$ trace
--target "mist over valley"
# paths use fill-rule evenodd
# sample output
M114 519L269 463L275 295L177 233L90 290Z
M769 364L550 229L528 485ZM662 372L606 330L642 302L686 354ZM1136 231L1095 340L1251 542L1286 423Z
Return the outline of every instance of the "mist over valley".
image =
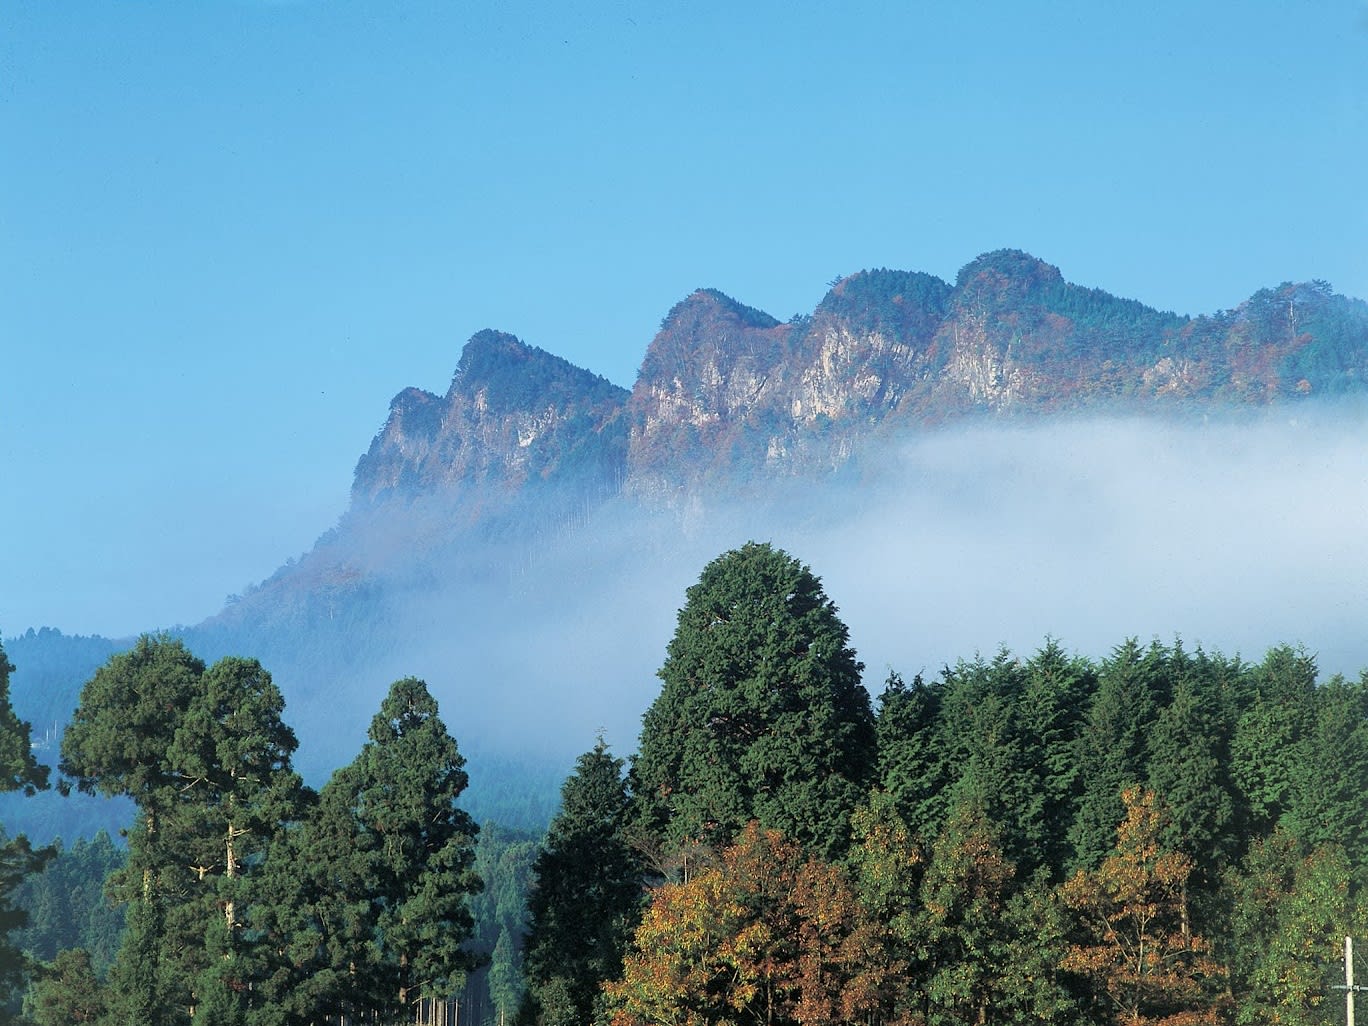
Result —
M971 261L952 285L925 274L880 270L842 278L812 314L783 322L710 289L693 293L666 314L631 393L513 336L485 330L471 339L445 395L410 387L394 398L388 419L357 466L350 507L312 549L180 635L205 660L236 653L260 658L284 692L305 775L320 780L357 751L383 689L404 675L426 680L474 768L471 801L481 802L480 764L523 768L553 800L555 783L600 732L618 753L630 754L686 589L713 556L751 540L769 541L812 566L841 611L875 697L889 672L930 677L959 660L1006 650L1026 659L1048 639L1098 659L1130 636L1255 659L1282 641L1307 647L1326 674L1368 668L1361 581L1368 543L1360 528L1368 485L1362 384L1368 377L1368 308L1317 283L1263 290L1237 309L1202 318L1182 318L1066 282L1056 267L1007 249ZM87 641L64 679L56 636L10 639L16 709L41 731L58 732L93 664Z

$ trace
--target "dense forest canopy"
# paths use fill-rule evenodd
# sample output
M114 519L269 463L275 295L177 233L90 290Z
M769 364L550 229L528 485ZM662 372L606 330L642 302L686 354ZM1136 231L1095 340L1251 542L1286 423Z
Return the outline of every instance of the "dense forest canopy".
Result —
M208 666L177 639L146 636L91 675L61 746L61 788L125 796L137 811L120 847L106 835L37 851L22 837L5 840L0 954L11 1016L41 1026L64 1024L300 1024L449 1014L532 1025L1065 1023L1082 1025L1318 1024L1334 1014L1343 940L1365 927L1368 862L1368 676L1320 680L1312 654L1280 644L1254 663L1174 642L1122 640L1101 659L1073 654L1048 637L1034 654L964 658L932 678L891 673L874 702L859 681L862 668L836 606L810 567L770 544L749 543L712 560L686 594L635 755L620 759L601 736L563 784L560 809L541 838L474 821L461 807L465 762L422 681L405 677L390 687L359 755L314 791L291 769L296 743L269 672L253 659L230 656ZM9 790L36 792L48 779L8 698L9 660L0 657L0 739Z

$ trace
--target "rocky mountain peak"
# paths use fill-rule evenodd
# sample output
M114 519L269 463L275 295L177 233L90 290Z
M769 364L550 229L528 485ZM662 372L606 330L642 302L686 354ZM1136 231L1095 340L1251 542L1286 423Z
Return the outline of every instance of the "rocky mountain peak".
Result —
M473 336L465 346L446 396L440 397L416 388L404 389L391 404L389 418L357 465L353 486L353 503L363 505L455 487L491 486L513 491L532 481L554 480L567 458L579 469L617 481L625 455L625 428L618 422L629 393L603 378L503 332L484 330Z

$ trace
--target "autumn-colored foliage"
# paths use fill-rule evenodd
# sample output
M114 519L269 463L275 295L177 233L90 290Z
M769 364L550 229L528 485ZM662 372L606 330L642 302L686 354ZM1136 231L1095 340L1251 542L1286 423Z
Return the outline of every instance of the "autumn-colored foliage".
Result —
M702 1026L706 1023L813 1024L864 1023L881 985L876 977L878 937L842 869L804 856L796 844L753 823L744 830L736 845L722 852L721 864L686 881L660 887L638 930L621 979L606 986L613 1026Z
M1127 815L1118 829L1115 848L1095 871L1080 871L1063 886L1062 899L1076 913L1079 936L1062 960L1061 967L1084 978L1116 1026L1194 1026L1220 1023L1221 1003L1218 996L1225 972L1211 956L1209 943L1190 932L1185 888L1194 864L1188 856L1161 846L1166 815L1154 792L1133 786L1122 793Z

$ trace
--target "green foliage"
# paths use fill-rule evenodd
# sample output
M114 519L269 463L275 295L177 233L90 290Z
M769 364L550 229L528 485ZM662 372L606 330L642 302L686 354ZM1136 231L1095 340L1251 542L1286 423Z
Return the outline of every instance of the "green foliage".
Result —
M925 1021L931 1026L981 1023L989 1020L1018 1023L1060 1023L1076 1015L1076 1008L1056 968L1065 954L1062 912L1042 884L1023 889L1018 883L1014 864L1004 856L998 829L973 806L958 807L935 843L919 892L921 911L919 930L925 962L922 970Z
M266 992L292 1023L320 1015L361 1015L410 1006L422 998L444 998L458 992L477 959L465 947L474 927L467 900L482 887L473 865L476 824L456 803L467 782L463 758L439 716L437 704L422 681L410 677L393 683L370 727L368 740L355 760L335 772L302 824L267 860L268 885L275 896L255 923L283 957L276 962Z
M53 962L63 950L81 949L95 972L104 973L111 964L123 933L124 913L104 898L105 880L125 863L126 852L115 846L109 835L101 830L90 840L80 839L68 849L57 843L55 857L42 873L26 878L16 891L15 900L28 914L28 924L15 934L16 944L32 958L41 962Z
M1126 815L1121 796L1125 789L1145 781L1149 732L1166 698L1166 651L1156 643L1145 650L1132 638L1116 648L1099 670L1098 684L1079 738L1078 760L1081 788L1069 837L1073 852L1070 868L1095 868L1112 848L1116 825Z
M579 757L575 770L562 787L562 811L553 819L534 868L534 878L528 904L529 926L525 966L532 1015L540 1022L549 1022L552 1014L571 1016L576 1023L590 1021L599 981L615 978L621 971L624 949L637 922L642 894L642 869L625 833L630 804L623 775L623 761L611 755L601 738L595 748Z
M1343 939L1368 925L1353 895L1352 870L1342 848L1332 845L1306 850L1288 832L1276 831L1272 836L1255 840L1242 864L1226 871L1232 914L1228 956L1237 1003L1234 1020L1242 1024L1282 1023L1291 1026L1308 1026L1325 1021L1328 977L1342 951Z
M15 944L15 934L27 922L27 912L17 904L17 890L43 868L55 854L52 849L34 849L27 838L21 835L11 839L0 828L0 1016L4 1015L4 1007L24 981L29 965L28 959ZM14 668L0 646L0 792L22 791L28 796L47 786L48 769L35 761L30 742L30 726L16 715L10 700L9 677Z
M79 948L61 950L51 962L40 969L32 989L25 1002L25 1015L37 1026L77 1026L101 1022L106 1014L106 995L88 951Z
M663 690L644 716L640 750L633 764L633 788L646 834L677 850L692 840L721 848L752 818L828 855L842 850L847 843L849 817L872 778L876 758L873 716L859 676L862 668L848 642L848 632L812 571L785 552L765 544L749 543L712 561L689 590L661 671Z
M143 636L131 651L112 657L87 684L63 746L62 769L82 790L131 797L139 806L125 865L110 876L109 895L128 904L128 928L109 975L109 1004L114 1020L154 1024L183 1021L192 1009L221 1018L247 1013L238 996L258 974L259 935L242 929L261 899L258 876L271 841L296 820L306 800L303 786L289 765L296 738L280 719L284 702L268 675L254 659L226 658L208 669L179 640Z
M1282 821L1294 803L1295 778L1306 758L1306 745L1314 727L1316 670L1314 658L1302 651L1283 646L1270 650L1263 662L1252 671L1252 701L1240 713L1231 743L1232 777L1246 799L1251 829L1264 836Z
M1169 668L1175 680L1171 701L1159 712L1149 739L1149 785L1164 797L1169 813L1168 845L1193 857L1200 880L1213 885L1219 868L1238 853L1238 840L1234 831L1236 802L1227 768L1230 730L1203 679L1206 661L1190 661L1177 645L1170 655Z
M879 698L876 728L879 785L888 793L901 818L917 836L934 837L946 815L952 769L950 760L938 735L946 686L944 680L927 683L919 674L909 686L898 673L891 673Z

